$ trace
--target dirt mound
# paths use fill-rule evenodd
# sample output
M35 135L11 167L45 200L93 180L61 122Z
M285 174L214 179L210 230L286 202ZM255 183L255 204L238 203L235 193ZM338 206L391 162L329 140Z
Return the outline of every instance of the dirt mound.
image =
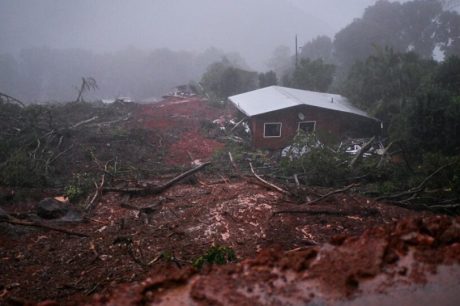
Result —
M431 305L435 304L454 305L458 300L459 294L455 289L459 286L460 266L460 218L454 219L446 217L432 217L428 218L409 218L391 226L379 227L367 231L361 236L342 240L338 239L335 246L329 244L319 247L313 247L284 252L280 250L265 250L254 259L222 267L215 267L202 274L194 274L189 270L167 276L152 277L133 285L120 286L108 296L96 296L88 305L251 305L346 304L363 305L374 304L387 305L394 303L409 305Z

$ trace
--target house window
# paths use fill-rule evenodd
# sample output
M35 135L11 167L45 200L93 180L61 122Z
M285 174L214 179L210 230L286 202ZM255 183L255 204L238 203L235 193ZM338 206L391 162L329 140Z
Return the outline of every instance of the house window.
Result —
M311 133L315 131L316 123L316 121L306 121L302 122L299 122L298 127L298 131L303 131L306 133Z
M265 123L264 126L264 138L279 137L281 137L281 131L282 123Z

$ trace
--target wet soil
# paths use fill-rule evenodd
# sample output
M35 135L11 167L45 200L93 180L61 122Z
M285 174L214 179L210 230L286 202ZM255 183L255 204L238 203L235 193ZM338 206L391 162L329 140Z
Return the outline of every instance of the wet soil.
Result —
M36 301L51 299L70 304L78 296L84 296L99 292L106 292L120 283L138 281L159 270L189 266L191 261L203 254L213 245L224 245L234 249L239 259L254 257L261 250L275 246L282 250L300 248L330 241L341 241L345 237L358 235L367 229L379 224L389 224L405 216L424 214L378 203L353 195L340 195L325 202L304 209L313 213L273 215L276 210L291 208L299 209L299 205L288 202L282 195L247 181L237 180L231 181L211 180L203 176L198 176L198 183L176 185L161 195L130 198L114 193L105 194L85 223L75 223L55 224L67 229L88 234L90 238L75 237L60 233L2 224L0 239L0 285L3 290L2 299L15 298ZM127 204L141 208L157 204L155 210L147 214L122 206ZM174 262L157 258L163 253L178 259ZM369 250L373 252L383 248L378 242L370 245ZM7 207L11 213L20 213L19 207Z
M221 108L210 106L210 104L199 98L187 98L178 99L170 98L167 100L159 103L143 106L136 115L137 121L141 124L143 128L162 132L163 136L161 146L165 147L165 161L166 165L182 165L187 164L196 159L204 160L210 158L217 150L222 148L224 144L210 137L203 128L212 124L212 121L217 120L224 121L233 117L232 111L227 108Z
M267 249L260 253L253 259L249 259L236 264L213 268L200 274L186 273L177 273L171 276L163 276L151 277L136 284L121 286L107 295L98 295L87 304L110 305L368 305L456 305L459 296L458 289L460 282L460 220L440 216L427 218L408 218L394 225L378 227L364 232L361 236L347 238L338 245L325 244L321 246L303 248L285 252L279 249Z
M343 303L358 301L362 304L395 297L407 305L416 303L403 299L412 291L419 301L430 300L424 294L415 294L425 287L433 300L442 293L451 302L452 286L458 286L459 220L449 217L441 217L425 212L417 212L378 202L352 193L338 194L312 205L300 205L285 195L268 189L250 177L232 177L201 172L190 179L176 185L159 195L128 197L118 193L105 193L82 222L38 221L89 235L85 238L42 229L0 223L0 305L33 305L43 301L42 305L146 305L153 304L176 305L267 305ZM224 145L206 129L213 120L231 118L231 111L214 107L197 98L171 99L155 104L136 107L134 117L125 123L126 127L147 129L154 132L155 139L150 158L173 170L144 183L159 184L170 179L196 159L207 161ZM221 267L207 266L200 272L191 267L192 261L203 254L213 245L228 246L236 252L238 263ZM19 218L35 219L35 206L43 197L60 195L57 190L28 190L33 196L14 203L5 200L0 208ZM277 213L284 210L303 211L299 213ZM8 197L11 189L0 189ZM329 190L321 190L317 193L325 194ZM81 164L69 163L75 167Z

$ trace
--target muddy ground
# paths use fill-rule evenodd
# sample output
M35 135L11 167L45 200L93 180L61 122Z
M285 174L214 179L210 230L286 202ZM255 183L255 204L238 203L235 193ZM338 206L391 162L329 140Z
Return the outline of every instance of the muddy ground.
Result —
M109 193L103 197L87 222L72 224L56 224L67 229L88 234L89 238L72 237L66 234L2 224L1 231L1 272L0 281L4 290L2 299L15 298L38 301L48 299L71 303L76 297L109 290L118 284L141 280L170 263L162 259L150 263L163 253L171 253L178 261L179 265L187 266L214 244L227 246L234 249L239 259L254 257L261 250L275 246L282 250L289 250L324 243L338 236L355 236L373 226L393 223L402 217L415 215L413 211L374 202L368 199L352 195L341 195L321 203L302 208L306 213L272 215L276 211L289 208L299 210L299 205L287 202L282 195L246 181L214 182L199 176L198 183L191 185L177 185L161 195L127 199L119 194ZM122 206L123 202L140 208L159 203L156 211L147 214Z
M142 282L118 287L107 295L96 295L87 305L269 305L448 305L458 305L460 246L460 234L459 219L453 220L447 217L405 219L391 226L378 227L365 231L361 236L332 240L333 245L327 244L317 247L304 247L285 252L279 249L268 249L261 252L253 259L248 259L236 264L213 268L199 275L193 271L178 271L169 275L158 275L150 277Z
M0 305L25 305L45 301L49 304L78 305L82 304L119 305L177 304L192 305L268 305L342 303L375 304L376 299L388 304L395 299L406 305L438 299L444 295L446 305L460 297L455 289L459 287L460 227L458 218L436 216L428 212L417 212L370 199L351 192L337 194L315 204L302 205L285 195L263 186L254 177L211 173L203 171L158 195L130 196L113 192L104 193L91 212L78 222L40 221L90 236L80 237L37 228L0 223ZM209 106L200 99L172 99L157 104L140 106L130 120L122 124L156 131L153 154L162 151L161 162L172 169L143 183L161 184L171 178L195 160L208 161L224 145L217 133L210 136L204 128L215 119L225 120L231 118L229 110ZM207 266L200 272L191 267L194 260L214 245L230 247L236 252L237 262L223 267ZM58 195L55 190L40 190L34 198L1 205L4 210L19 218L35 218L36 204L42 197ZM314 189L313 196L328 193L323 189ZM428 288L428 296L419 288ZM278 213L285 210L302 212Z

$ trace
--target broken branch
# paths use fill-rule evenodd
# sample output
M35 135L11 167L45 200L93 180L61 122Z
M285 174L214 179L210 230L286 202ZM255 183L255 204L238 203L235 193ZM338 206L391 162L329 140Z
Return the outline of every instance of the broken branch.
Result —
M25 104L19 100L13 97L6 94L0 92L0 98L4 98L9 102L13 102L17 104L21 107L24 108L25 106Z
M343 193L356 186L358 186L358 184L354 184L356 183L349 185L341 189L335 190L328 193L316 199L306 203L306 205L308 205L316 203L321 201L331 196L336 194Z
M242 174L239 168L235 162L231 153L232 152L228 152L228 155L233 168L234 168L235 171L238 176L242 177Z
M3 222L8 223L14 225L28 226L41 228L54 231L61 232L66 234L71 235L82 237L89 237L89 235L77 232L70 231L65 229L47 225L42 223L26 221L23 221L9 216L9 218L5 219L0 219L0 222Z
M179 175L167 182L159 186L152 186L145 188L119 188L109 187L103 189L107 192L113 191L111 192L119 192L128 193L134 195L146 195L157 194L161 193L186 177L191 175L199 171L205 167L211 164L210 162L206 162Z
M247 120L247 117L245 117L242 119L237 123L235 125L231 130L230 132L232 132L242 123L246 120Z
M294 174L293 177L296 184L296 187L299 188L300 186L299 180L298 179L298 175L296 174Z
M265 180L255 173L254 169L253 168L252 163L249 163L251 171L255 177L265 185L270 188L284 194L289 195L291 194L287 191Z
M363 145L356 155L352 160L350 163L350 168L353 168L361 159L364 153L368 151L371 145L374 141L375 140L375 136L373 136L367 143Z
M103 174L101 178L101 181L99 185L95 182L94 182L96 189L95 193L91 199L86 206L86 211L87 211L91 210L94 204L100 196L102 194L103 188L105 181L105 174Z
M381 168L384 165L388 151L392 146L394 143L395 142L391 142L386 146L388 147L385 147L380 160L377 166L377 168Z
M422 192L426 185L428 181L441 171L446 168L450 166L452 164L447 164L443 166L442 166L428 176L417 186L406 191L405 191L391 195L383 196L376 198L377 201L383 200L387 200L396 199L406 196L414 197L418 195L421 191Z
M99 118L98 116L94 116L94 117L87 119L77 123L70 127L70 129L74 129L82 125L86 124L95 120Z

